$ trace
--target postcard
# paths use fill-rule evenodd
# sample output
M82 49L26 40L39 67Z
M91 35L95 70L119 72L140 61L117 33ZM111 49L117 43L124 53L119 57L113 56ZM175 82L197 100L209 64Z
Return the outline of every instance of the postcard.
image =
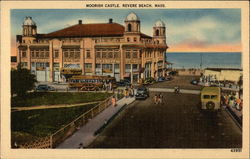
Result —
M99 1L3 1L1 7L1 157L5 159L24 158L160 158L237 158L242 159L249 158L249 14L248 1Z

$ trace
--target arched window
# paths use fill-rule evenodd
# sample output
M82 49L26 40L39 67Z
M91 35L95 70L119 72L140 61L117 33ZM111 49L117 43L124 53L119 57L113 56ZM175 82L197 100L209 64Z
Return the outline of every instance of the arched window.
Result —
M159 30L157 28L156 32L156 36L159 36Z
M130 24L128 24L128 32L131 32L132 30L132 25Z

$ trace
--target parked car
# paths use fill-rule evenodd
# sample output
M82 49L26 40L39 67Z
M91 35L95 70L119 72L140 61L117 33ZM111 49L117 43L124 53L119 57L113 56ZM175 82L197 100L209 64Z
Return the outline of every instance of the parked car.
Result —
M119 85L121 87L130 86L131 85L130 81L126 80L120 80L122 81L116 82L116 84L119 88Z
M35 91L40 92L54 91L55 91L55 88L52 86L50 86L45 84L41 84L37 86L35 90Z
M176 76L174 75L178 75L178 72L176 71L173 71L169 72L169 75Z
M146 85L155 83L155 79L151 77L147 78L146 78L143 84L145 84Z
M149 92L147 88L145 87L139 87L137 90L137 92L135 96L135 99L145 99L149 97Z
M161 82L165 81L165 77L159 77L157 80L157 82Z
M192 80L190 83L194 85L198 85L199 82L196 80Z

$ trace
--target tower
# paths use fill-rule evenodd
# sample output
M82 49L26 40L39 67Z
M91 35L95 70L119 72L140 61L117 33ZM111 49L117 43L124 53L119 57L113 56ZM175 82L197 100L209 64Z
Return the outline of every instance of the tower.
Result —
M128 15L125 20L125 32L136 33L140 32L140 20L138 16L133 12L132 12L129 14Z
M165 29L166 31L165 24L163 21L159 20L155 22L153 29L153 38L157 45L158 44L166 44L166 34Z
M126 42L139 42L140 38L140 20L138 16L133 12L129 13L125 19L125 38Z
M28 17L30 16L26 17L23 23L23 36L26 37L26 36L31 37L36 35L37 33L37 28L36 24L32 19L32 17Z

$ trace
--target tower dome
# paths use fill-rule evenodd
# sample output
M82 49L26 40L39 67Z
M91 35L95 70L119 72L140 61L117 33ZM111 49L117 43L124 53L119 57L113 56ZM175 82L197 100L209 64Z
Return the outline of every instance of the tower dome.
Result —
M133 12L132 12L129 14L128 15L125 20L128 21L140 21L139 17Z
M163 21L159 20L157 21L156 21L154 26L157 27L165 27L165 23Z
M23 25L35 26L36 24L32 19L32 17L26 17L23 23Z

